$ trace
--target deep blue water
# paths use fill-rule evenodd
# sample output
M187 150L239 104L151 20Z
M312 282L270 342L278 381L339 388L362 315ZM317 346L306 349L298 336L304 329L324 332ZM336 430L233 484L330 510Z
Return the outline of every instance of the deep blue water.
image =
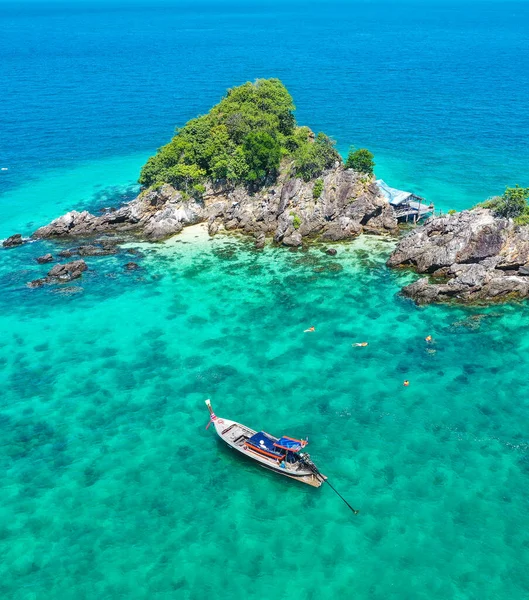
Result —
M167 244L142 244L138 271L123 270L131 255L86 258L90 270L70 285L29 289L25 282L43 276L50 266L35 263L36 256L59 250L54 242L37 242L0 253L0 599L19 600L174 600L285 598L292 600L526 600L529 596L529 548L528 519L529 459L527 377L529 370L529 306L525 303L485 308L417 307L397 295L400 287L414 276L384 267L393 243L368 236L340 245L333 259L315 247L301 253L272 247L257 253L249 242L219 235L212 240L199 228L189 228ZM25 234L72 207L96 209L131 198L140 164L183 123L214 104L228 87L258 77L280 76L295 97L299 122L334 135L343 153L352 142L374 150L378 176L426 195L441 208L464 208L512 183L528 184L529 2L366 2L328 7L309 3L192 6L0 4L0 168L0 234L0 239L17 230ZM309 436L311 456L361 514L354 518L328 487L316 490L264 472L234 457L205 429L207 396L218 414L279 435Z
M10 171L0 173L2 186L14 186L49 169L109 156L148 153L168 140L174 129L218 101L228 87L259 77L277 76L284 81L298 105L297 121L332 135L344 153L351 144L370 147L377 155L378 174L427 196L442 208L462 208L515 183L527 184L529 156L529 113L526 102L529 97L529 3L505 1L446 1L422 2L378 1L329 4L309 2L267 3L266 7L245 3L169 3L147 7L141 4L37 3L0 4L1 113L0 162Z

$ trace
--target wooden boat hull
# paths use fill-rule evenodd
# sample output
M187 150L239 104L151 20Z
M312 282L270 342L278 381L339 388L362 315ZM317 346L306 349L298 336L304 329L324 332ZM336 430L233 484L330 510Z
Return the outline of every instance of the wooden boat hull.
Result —
M327 477L315 472L299 462L292 464L285 464L274 458L265 456L253 449L250 445L246 445L245 441L257 432L237 422L216 417L211 421L214 424L217 435L231 448L256 462L260 466L279 474L309 485L316 487L320 487Z

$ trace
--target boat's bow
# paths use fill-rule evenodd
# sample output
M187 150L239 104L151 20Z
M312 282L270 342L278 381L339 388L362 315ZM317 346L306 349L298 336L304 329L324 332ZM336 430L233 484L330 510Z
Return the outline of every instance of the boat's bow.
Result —
M232 425L236 424L236 422L218 417L214 412L211 405L211 402L208 398L205 402L210 414L210 420L206 428L207 430L212 423L215 428L216 432L219 436L223 437L223 433Z

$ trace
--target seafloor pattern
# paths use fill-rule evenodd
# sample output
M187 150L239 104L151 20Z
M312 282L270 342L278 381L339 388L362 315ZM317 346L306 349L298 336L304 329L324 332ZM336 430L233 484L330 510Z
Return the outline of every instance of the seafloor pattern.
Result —
M524 598L529 591L529 535L525 528L529 471L527 433L528 312L525 305L486 309L437 308L419 309L395 295L405 276L389 272L382 263L389 244L369 237L339 249L338 257L328 257L316 248L304 253L272 248L257 254L247 242L217 237L211 241L189 230L179 242L143 248L140 271L123 272L123 257L93 258L82 279L69 286L31 290L23 284L45 266L28 267L37 249L33 244L12 251L0 267L1 466L0 551L3 572L0 593L4 598L228 598L278 596L319 600L330 598ZM329 488L314 489L263 471L229 452L206 427L205 398L210 397L217 413L275 433L309 437L311 456L361 514L355 518ZM369 341L368 348L351 347L356 341ZM315 333L302 333L313 324Z

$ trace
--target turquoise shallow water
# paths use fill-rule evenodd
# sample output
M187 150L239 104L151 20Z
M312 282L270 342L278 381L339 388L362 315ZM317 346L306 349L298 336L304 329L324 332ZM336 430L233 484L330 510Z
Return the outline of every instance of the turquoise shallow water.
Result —
M46 249L39 244L12 251L0 269L1 385L2 492L0 550L4 572L0 589L5 598L231 598L286 594L293 598L525 598L529 592L529 538L526 530L529 465L525 377L528 367L528 310L525 305L472 310L432 307L421 310L394 295L407 275L389 272L382 263L391 243L368 238L340 248L336 259L316 249L296 253L274 248L256 254L247 243L223 238L197 240L144 248L140 272L124 273L122 256L90 260L90 271L71 287L29 290L22 284L45 267L31 266L31 259ZM275 433L310 437L312 457L361 514L354 518L328 487L316 490L266 472L231 454L206 427L205 397L211 397L217 413ZM368 348L352 348L352 342L369 340ZM434 345L423 342L426 334L434 335ZM302 333L311 324L317 328L314 334Z
M135 197L140 189L137 184L138 172L148 156L144 154L127 155L82 162L69 168L58 168L47 170L35 178L20 185L6 190L0 196L0 201L2 218L0 222L0 239L4 239L16 231L28 236L39 227L57 217L71 210L87 210L96 213L103 208L114 207Z

